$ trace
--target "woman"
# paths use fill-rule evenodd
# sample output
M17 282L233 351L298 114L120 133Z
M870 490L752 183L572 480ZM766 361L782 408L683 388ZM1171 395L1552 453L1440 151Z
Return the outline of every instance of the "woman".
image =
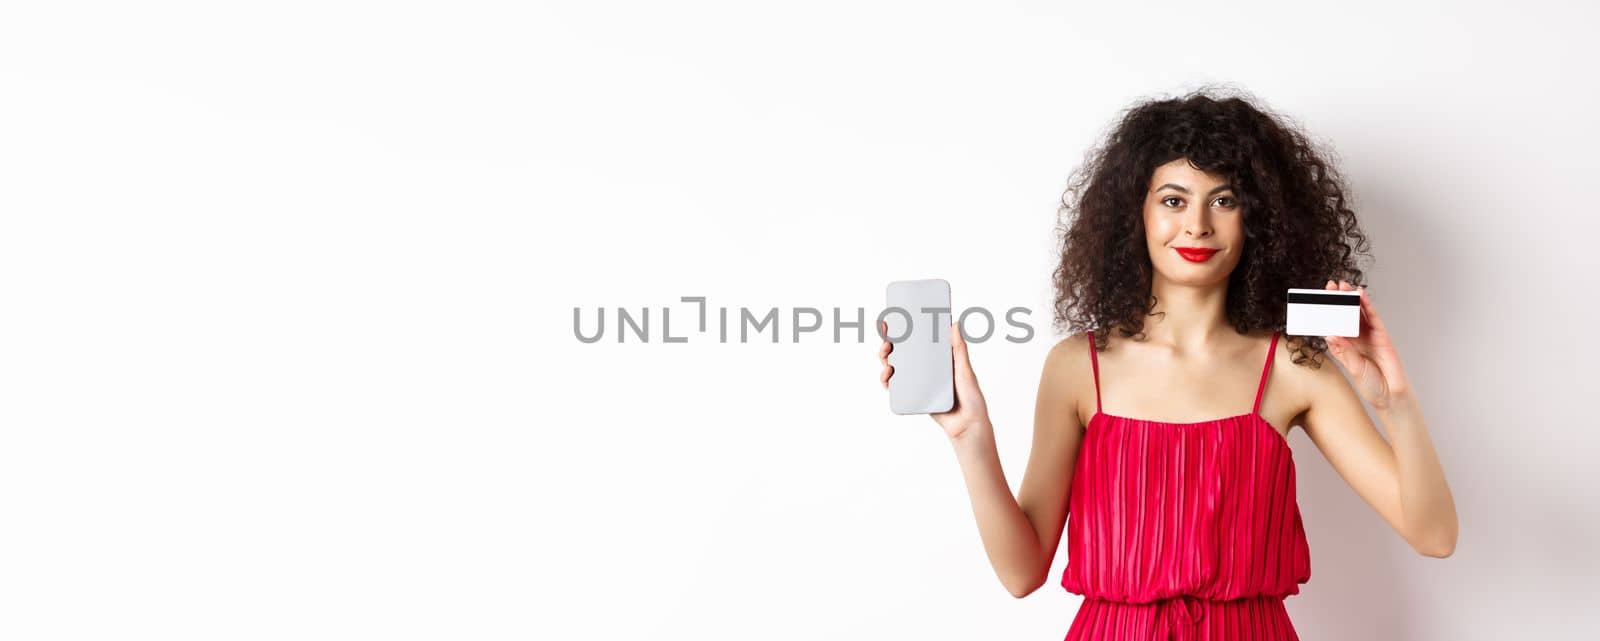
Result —
M1309 553L1295 496L1295 469L1286 431L1298 425L1351 487L1421 555L1444 558L1454 550L1458 527L1454 505L1410 382L1351 256L1368 248L1335 168L1299 130L1239 97L1212 97L1203 91L1179 98L1132 106L1066 190L1060 264L1054 273L1056 327L1070 336L1053 347L1045 361L1037 397L1032 451L1018 496L1013 497L1000 465L984 399L958 327L952 327L957 399L953 410L933 416L956 449L987 555L1006 590L1020 599L1045 583L1065 525L1069 545L1063 588L1084 596L1066 639L1298 639L1282 602L1310 578ZM1359 338L1284 336L1287 288L1311 286L1361 292ZM879 349L884 387L892 375L887 340ZM1365 399L1390 435L1386 442L1360 404ZM1321 357L1328 352L1344 366L1354 384Z

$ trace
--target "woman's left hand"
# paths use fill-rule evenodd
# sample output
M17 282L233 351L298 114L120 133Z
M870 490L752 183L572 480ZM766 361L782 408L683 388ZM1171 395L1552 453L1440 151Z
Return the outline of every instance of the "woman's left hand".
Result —
M1360 328L1358 337L1346 337L1330 336L1324 337L1330 352L1343 366L1352 378L1359 393L1375 411L1386 409L1394 400L1411 393L1411 387L1391 338L1364 287L1360 290ZM1349 291L1358 289L1346 281L1335 282L1329 279L1324 289Z

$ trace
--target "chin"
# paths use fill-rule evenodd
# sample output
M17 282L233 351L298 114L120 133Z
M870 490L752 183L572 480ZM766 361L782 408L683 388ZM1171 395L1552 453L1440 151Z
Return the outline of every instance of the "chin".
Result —
M1231 269L1218 265L1186 263L1175 267L1176 273L1168 271L1161 274L1164 280L1176 285L1192 287L1207 287L1227 283Z

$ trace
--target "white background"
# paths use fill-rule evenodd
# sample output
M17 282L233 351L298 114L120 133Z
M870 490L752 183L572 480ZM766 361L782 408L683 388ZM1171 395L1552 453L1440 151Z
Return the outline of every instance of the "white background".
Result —
M833 639L1060 639L1078 603L1059 587L1062 553L1043 589L1018 602L988 567L953 453L931 420L889 415L872 342L833 344L828 332L745 345L693 332L691 295L731 308L878 307L890 279L946 277L959 306L1032 307L1035 340L972 346L1013 489L1028 455L1037 371L1055 337L1048 325L1056 206L1068 174L1124 106L1215 81L1245 88L1337 150L1377 257L1369 289L1399 343L1454 490L1463 528L1453 558L1418 557L1343 482L1298 429L1293 436L1314 575L1288 606L1302 639L1590 639L1597 621L1594 372L1596 233L1595 9L1575 3L1024 3L320 3L6 3L0 19L0 631L4 639ZM575 340L572 309L652 308L651 343ZM660 342L660 307L688 343Z

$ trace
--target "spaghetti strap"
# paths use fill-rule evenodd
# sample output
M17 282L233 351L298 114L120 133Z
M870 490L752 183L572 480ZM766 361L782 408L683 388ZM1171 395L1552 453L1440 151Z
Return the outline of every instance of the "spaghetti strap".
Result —
M1094 339L1094 332L1091 330L1086 333L1089 339L1089 348L1093 372L1096 400L1096 410L1098 414L1101 410L1101 403L1098 372L1098 365Z
M1258 390L1252 410L1252 414L1258 414L1264 390L1275 354L1278 337L1278 332L1274 331L1269 349L1266 357L1260 382L1258 386Z

